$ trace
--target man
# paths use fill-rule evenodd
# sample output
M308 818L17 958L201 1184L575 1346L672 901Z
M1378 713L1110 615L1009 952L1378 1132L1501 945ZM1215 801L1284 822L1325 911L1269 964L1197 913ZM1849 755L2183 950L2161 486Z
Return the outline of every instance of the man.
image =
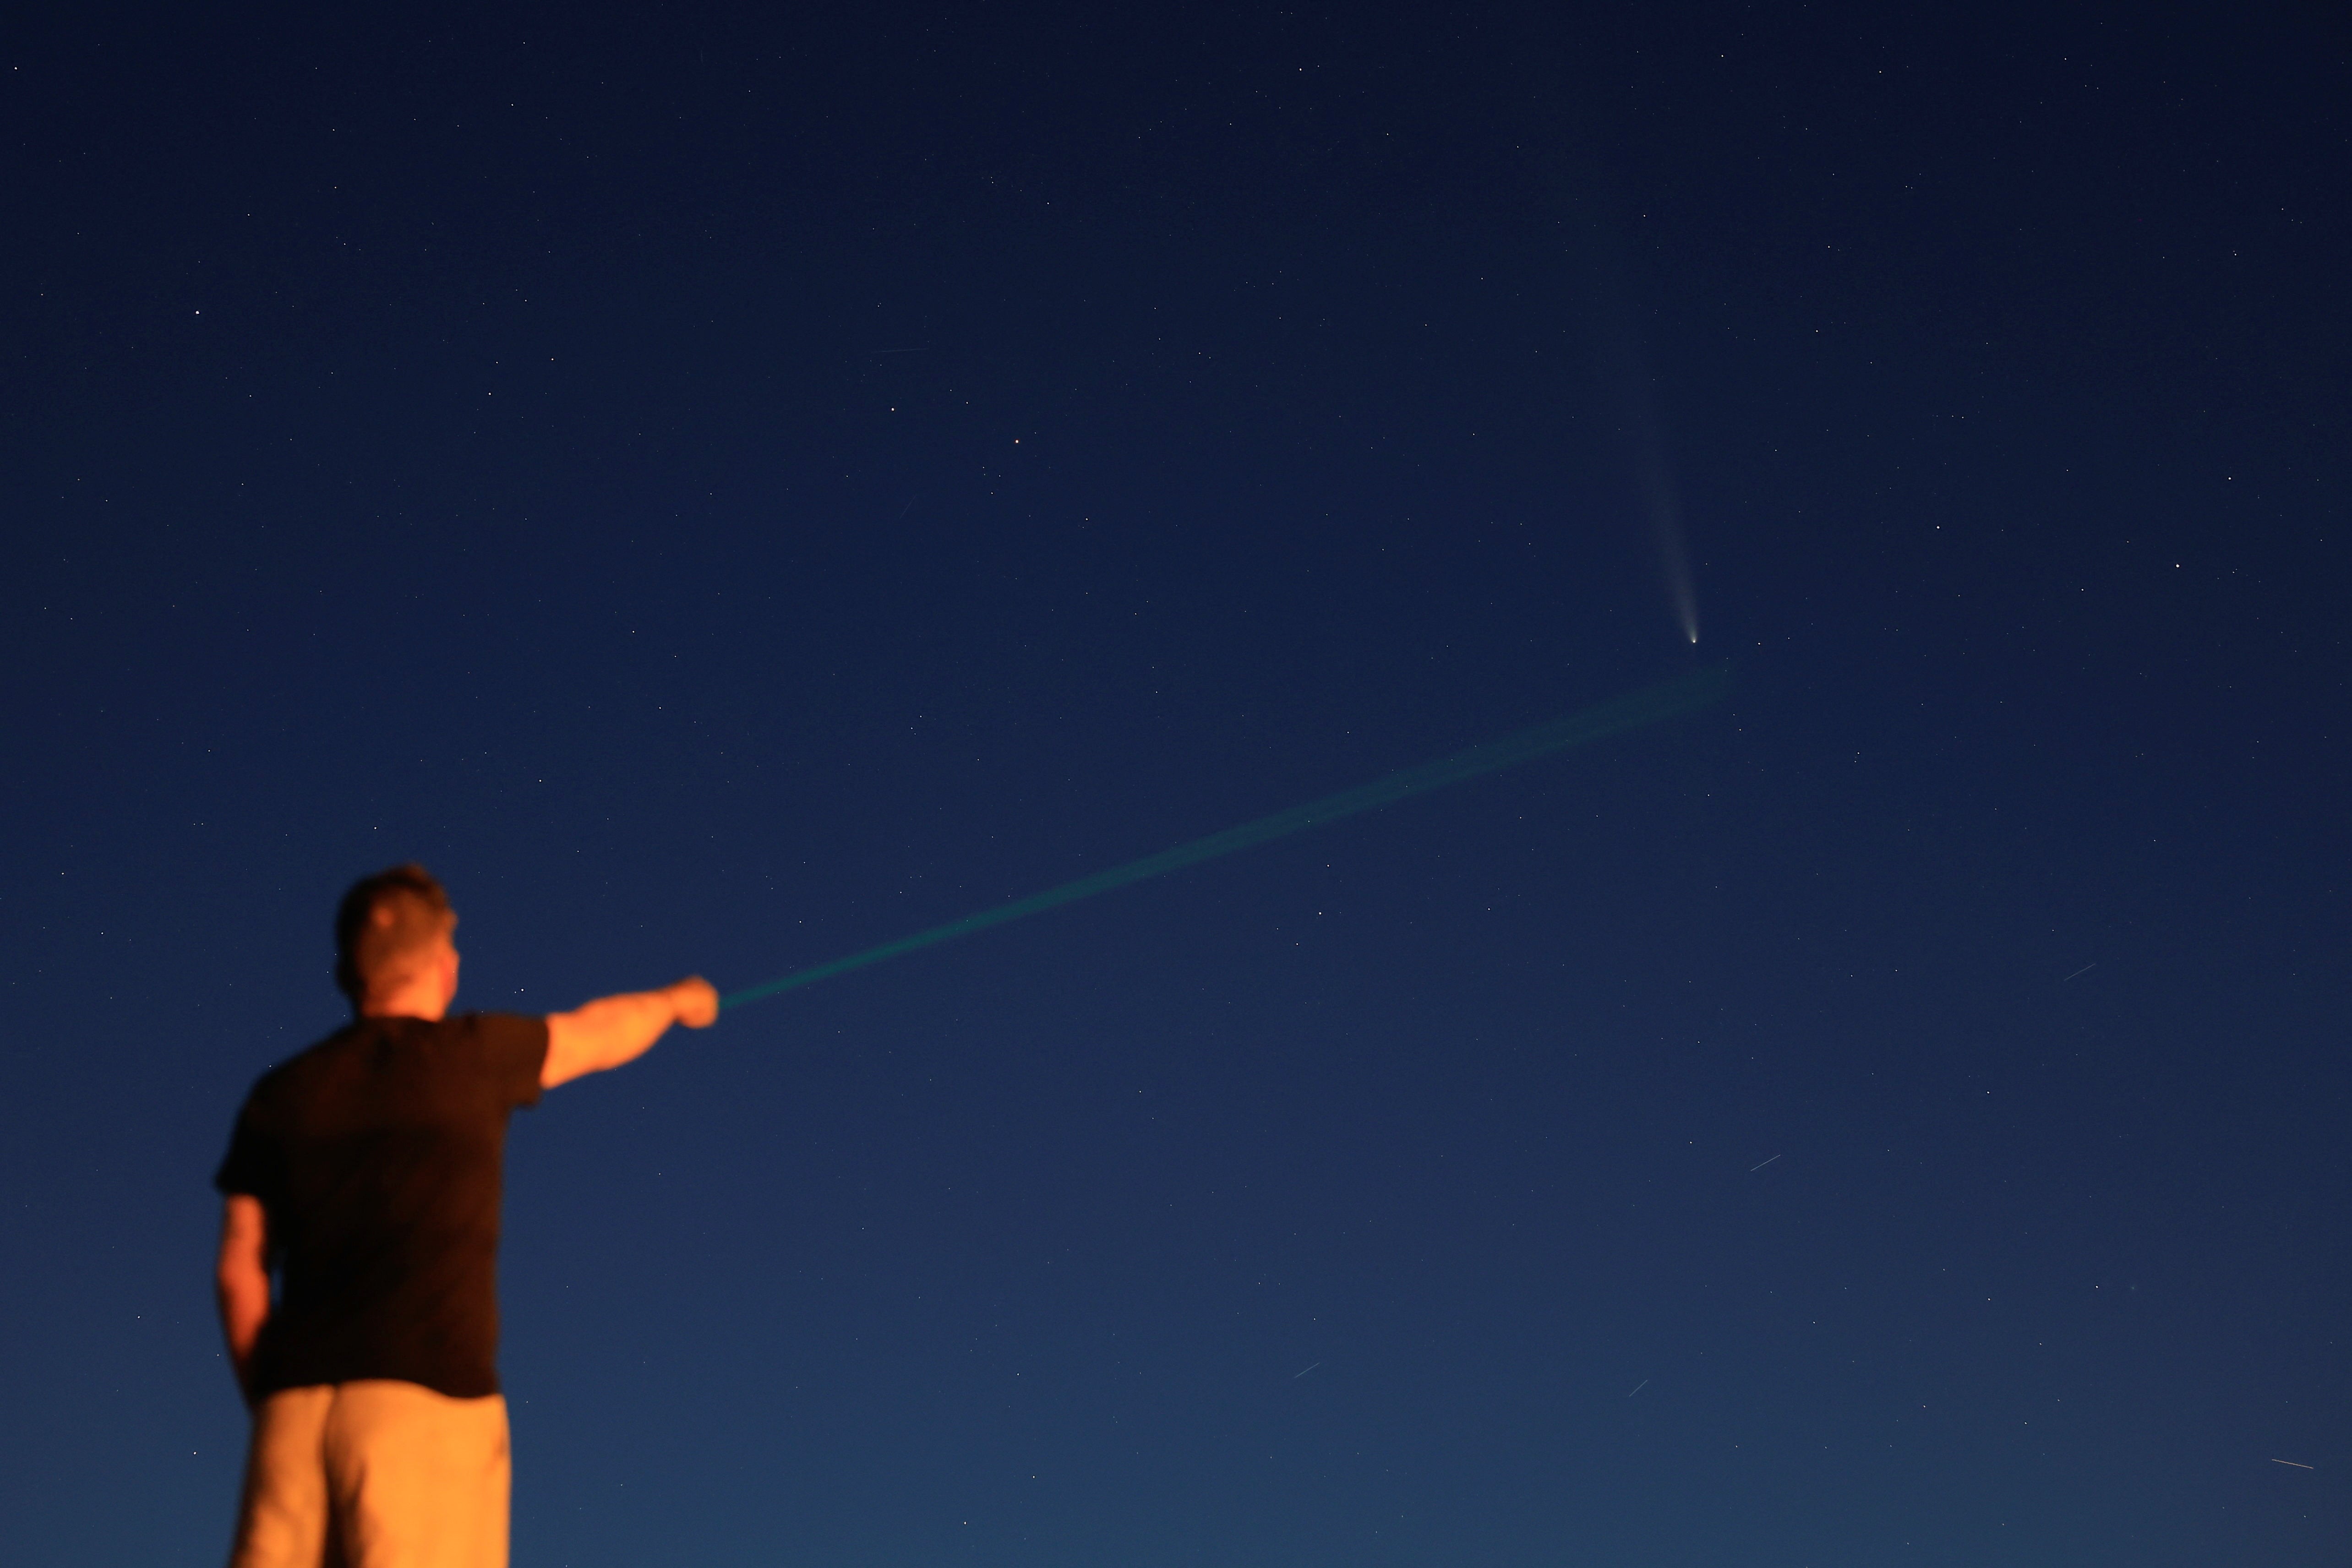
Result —
M226 1199L216 1284L229 1356L254 1417L232 1568L503 1568L508 1557L508 1420L497 1377L494 1270L507 1120L547 1088L636 1059L675 1022L702 1028L717 1018L718 995L698 977L654 991L610 997L549 1018L447 1013L459 980L454 914L439 883L412 864L362 880L346 894L337 916L338 984L354 1005L352 1023L261 1078L247 1099L215 1184Z

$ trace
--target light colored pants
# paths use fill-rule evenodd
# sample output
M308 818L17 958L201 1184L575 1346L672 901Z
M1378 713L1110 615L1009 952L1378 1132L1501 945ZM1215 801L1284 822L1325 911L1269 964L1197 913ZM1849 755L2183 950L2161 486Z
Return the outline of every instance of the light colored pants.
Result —
M505 1568L508 1559L510 1465L507 1409L502 1396L457 1400L415 1384L388 1379L286 1389L268 1397L256 1411L232 1568Z

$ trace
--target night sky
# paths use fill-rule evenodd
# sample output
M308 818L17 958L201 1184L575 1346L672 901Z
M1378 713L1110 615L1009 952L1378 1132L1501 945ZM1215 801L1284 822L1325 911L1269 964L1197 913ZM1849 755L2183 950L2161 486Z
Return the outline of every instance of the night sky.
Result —
M58 20L6 43L0 931L10 953L0 1071L0 1556L19 1564L207 1563L226 1555L245 1427L211 1309L215 1166L252 1079L340 1023L329 919L351 879L414 858L445 879L463 916L464 1007L544 1012L696 971L737 990L1721 662L1734 689L1717 706L758 1003L516 1117L502 1270L519 1564L2338 1565L2352 1558L2347 484L2352 484L2352 46L2333 10L1715 6L1326 11L677 6ZM1686 537L1696 646L1661 555L1666 514Z

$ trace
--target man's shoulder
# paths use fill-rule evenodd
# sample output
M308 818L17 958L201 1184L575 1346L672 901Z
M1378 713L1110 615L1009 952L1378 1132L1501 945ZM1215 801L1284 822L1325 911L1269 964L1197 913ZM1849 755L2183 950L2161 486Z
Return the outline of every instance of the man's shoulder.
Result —
M455 1086L468 1083L506 1107L536 1102L549 1038L547 1021L541 1016L495 1012L467 1012L431 1022L415 1020L413 1060L449 1092L459 1092Z
M355 1018L284 1061L268 1065L257 1079L252 1092L257 1097L268 1092L282 1091L285 1086L313 1075L338 1058L350 1052L366 1031L363 1027L377 1020Z
M440 1039L481 1048L544 1049L549 1026L544 1016L500 1012L470 1012L451 1016L432 1026Z
M440 1021L443 1027L464 1027L479 1030L540 1030L545 1027L546 1019L543 1015L495 1011L471 1011L453 1015Z

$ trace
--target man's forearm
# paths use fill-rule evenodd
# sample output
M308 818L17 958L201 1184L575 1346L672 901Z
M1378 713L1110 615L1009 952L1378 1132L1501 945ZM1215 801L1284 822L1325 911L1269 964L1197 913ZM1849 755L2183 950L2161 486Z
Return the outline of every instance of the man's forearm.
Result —
M240 1388L248 1388L253 1351L269 1312L268 1281L264 1275L257 1282L222 1278L217 1281L217 1296L227 1354Z
M216 1260L215 1287L226 1352L240 1389L249 1393L252 1354L270 1311L270 1284L267 1264L267 1221L262 1204L249 1196L235 1195L226 1201L222 1239Z

